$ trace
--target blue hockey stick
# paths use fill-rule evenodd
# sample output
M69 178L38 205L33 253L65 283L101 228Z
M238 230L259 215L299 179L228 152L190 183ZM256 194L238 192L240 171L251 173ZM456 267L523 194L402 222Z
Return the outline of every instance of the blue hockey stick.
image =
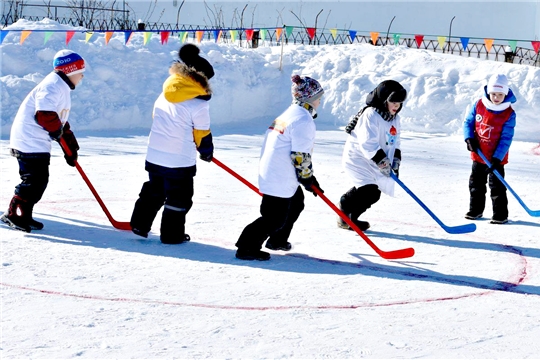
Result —
M436 216L414 193L406 187L404 183L391 171L390 175L413 199L438 223L445 231L451 234L458 234L474 232L476 229L476 224L469 224L457 226L447 226L439 219Z
M540 215L540 210L532 210L527 207L521 199L509 185L497 170L493 170L493 173L505 186L513 195L522 206L527 212L530 215L534 217L539 217ZM493 166L492 165L487 159L480 149L478 149L477 152L479 156L480 156L487 166L491 168Z

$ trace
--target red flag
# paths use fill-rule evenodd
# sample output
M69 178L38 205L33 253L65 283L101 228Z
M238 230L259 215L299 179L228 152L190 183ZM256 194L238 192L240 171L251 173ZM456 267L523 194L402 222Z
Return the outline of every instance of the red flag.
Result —
M314 28L306 28L308 34L310 39L313 40L313 39L315 35L316 29Z
M251 41L253 37L254 31L253 29L246 29L245 31L247 40L250 41Z
M66 45L68 45L68 44L74 35L76 33L73 31L67 31L66 34Z
M170 32L166 31L162 31L160 35L161 35L161 41L162 45L168 42L168 37L169 39Z
M539 53L540 49L540 41L533 41L531 42L534 49L537 54Z
M415 39L417 44L417 46L419 49L423 41L424 35L415 35Z

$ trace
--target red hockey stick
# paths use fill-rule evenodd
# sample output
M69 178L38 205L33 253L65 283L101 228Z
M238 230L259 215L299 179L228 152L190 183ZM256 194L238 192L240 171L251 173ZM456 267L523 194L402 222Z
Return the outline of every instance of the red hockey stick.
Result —
M120 222L115 220L110 213L104 203L95 189L81 167L77 161L75 161L75 166L85 182L91 191L105 213L110 222L114 228L122 230L131 230L130 222ZM60 137L60 144L68 156L71 156L71 152L64 139Z
M392 251L384 251L378 248L356 225L340 210L316 187L312 184L312 189L341 217L363 238L375 251L380 256L385 259L399 259L411 257L414 255L414 248L409 248ZM256 187L231 169L222 163L214 157L212 161L232 175L260 195L262 195Z
M312 185L312 188L318 196L330 206L351 228L357 232L359 236L363 238L375 251L378 254L385 259L400 259L412 257L415 253L414 248L407 248L398 250L390 251L384 251L380 249L360 230L356 224L338 208L314 185Z

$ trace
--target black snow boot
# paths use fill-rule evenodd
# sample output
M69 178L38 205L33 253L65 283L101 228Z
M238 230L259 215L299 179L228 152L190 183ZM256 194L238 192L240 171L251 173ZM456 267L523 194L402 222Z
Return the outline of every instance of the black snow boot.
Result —
M31 229L34 230L42 230L44 226L44 224L40 222L33 219L33 210L34 204L33 204L29 206L29 224Z
M238 249L235 256L239 259L244 260L250 260L266 261L270 259L270 254L266 252L260 250L254 249Z
M10 203L8 211L1 216L0 219L3 222L7 224L14 229L26 232L31 232L32 229L30 224L31 216L31 208L28 202L24 200L17 195L14 195Z

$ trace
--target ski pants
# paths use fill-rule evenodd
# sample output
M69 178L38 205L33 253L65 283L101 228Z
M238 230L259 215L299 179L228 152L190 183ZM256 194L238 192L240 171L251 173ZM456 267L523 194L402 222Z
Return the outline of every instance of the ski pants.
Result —
M159 210L164 206L161 223L160 236L162 241L183 241L185 232L185 222L186 216L193 204L192 199L194 192L193 181L196 171L196 166L181 168L168 168L146 162L146 169L149 174L149 180L143 184L139 197L135 204L134 210L130 221L131 227L139 230L144 233L148 233Z
M357 220L359 216L363 213L380 199L381 192L376 184L369 184L358 188L354 187L350 189L341 197L340 202L341 210L353 220Z
M469 179L470 201L469 211L473 214L481 214L484 212L486 201L486 195L487 189L486 185L489 177L490 198L491 196L493 211L493 218L501 220L508 218L508 202L506 188L504 184L492 173L488 171L488 165L474 161L472 165L472 171ZM504 165L500 165L497 170L504 179L505 174Z
M290 198L283 198L267 195L263 195L262 202L260 208L261 217L260 217L246 227L241 234L236 244L237 248L245 250L260 250L264 242L268 239L268 241L275 245L283 245L287 243L294 224L304 208L304 194L299 185L294 195Z
M11 151L11 155L17 158L19 166L19 174L21 179L21 183L15 186L15 194L25 201L32 205L40 201L48 185L49 176L50 154L48 153L23 153L13 149Z

